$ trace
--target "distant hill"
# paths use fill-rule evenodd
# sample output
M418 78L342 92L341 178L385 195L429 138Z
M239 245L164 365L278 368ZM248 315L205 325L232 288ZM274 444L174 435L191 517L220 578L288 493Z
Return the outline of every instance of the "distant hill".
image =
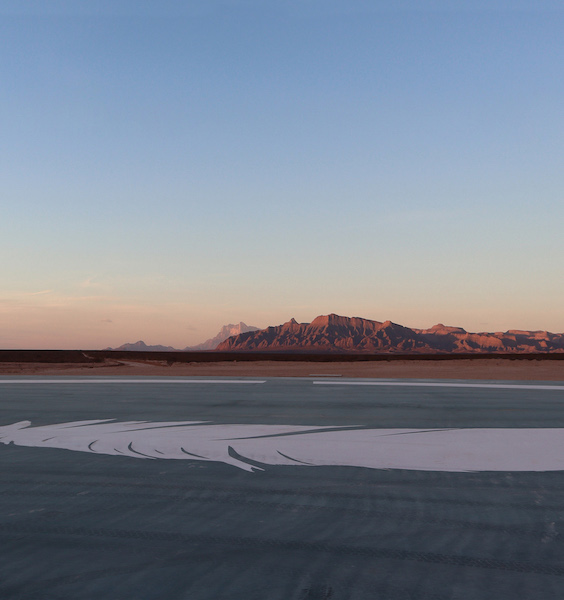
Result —
M412 329L389 321L379 322L356 317L352 318L332 314L318 317L310 323L298 323L294 318L281 325L230 337L216 347L216 351L244 351L362 353L403 353L407 354L442 353L501 353L564 352L564 334L539 331L510 330L506 332L491 332L470 333L459 327L451 327L438 324L428 329Z
M139 341L134 343L128 343L124 344L117 348L107 348L104 350L134 351L175 351L176 349L172 347L168 346L156 345L146 345L143 341Z
M219 344L227 339L231 336L247 332L259 331L257 327L249 326L242 322L235 325L231 324L225 325L215 337L209 339L202 343L195 346L187 346L183 351L197 351L214 350ZM105 350L134 351L182 351L170 346L154 345L146 345L142 340L134 343L127 343L115 348L105 348Z

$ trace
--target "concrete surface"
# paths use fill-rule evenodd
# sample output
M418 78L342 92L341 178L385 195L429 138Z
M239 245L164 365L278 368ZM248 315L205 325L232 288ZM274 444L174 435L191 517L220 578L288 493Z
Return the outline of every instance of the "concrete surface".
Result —
M0 444L0 596L3 600L122 599L340 600L345 599L540 599L564 597L564 472L479 472L471 473L277 465L252 473L221 462L194 460L148 460L51 448ZM564 428L564 390L539 387L539 382L518 387L386 386L313 385L314 379L267 379L264 384L132 382L80 379L75 383L46 378L47 382L9 383L23 378L0 377L0 428L28 419L34 427L102 418L120 421L208 421L215 424L422 429L445 428Z

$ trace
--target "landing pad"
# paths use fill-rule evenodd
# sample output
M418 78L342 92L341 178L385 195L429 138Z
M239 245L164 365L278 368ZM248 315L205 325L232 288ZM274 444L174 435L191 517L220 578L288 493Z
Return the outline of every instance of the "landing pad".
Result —
M0 385L0 489L0 596L4 599L216 599L415 599L556 598L564 595L564 470L525 470L452 470L400 468L385 462L404 443L374 453L374 441L354 455L365 459L365 464L311 464L312 456L338 463L354 443L372 432L410 432L411 440L420 433L455 432L500 431L500 439L515 434L515 456L528 450L522 446L551 432L564 428L564 382L545 382L426 380L381 381L311 378L111 378L43 378L2 377ZM414 460L424 460L424 446L444 443L433 434L412 446ZM108 431L87 429L110 424L133 439L104 437ZM180 447L199 456L166 456ZM148 457L128 454L148 447L156 451ZM9 440L6 428L27 421L15 433ZM370 451L383 464L366 465ZM49 432L32 442L30 432ZM556 460L554 446L547 446L547 455Z

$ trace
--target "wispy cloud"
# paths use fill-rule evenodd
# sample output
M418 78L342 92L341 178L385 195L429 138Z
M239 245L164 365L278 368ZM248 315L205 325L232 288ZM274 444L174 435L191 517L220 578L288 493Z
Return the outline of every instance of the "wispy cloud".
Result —
M24 293L21 295L26 296L35 296L48 294L53 293L54 290L50 289L46 290L43 290L35 292L30 292Z
M88 304L97 305L110 303L120 305L122 302L120 298L115 296L91 294L77 295L56 292L53 290L43 290L35 292L15 291L4 292L3 298L0 298L0 304L7 310L13 309L17 310L26 309L30 310L48 308L68 308L74 306L83 306Z

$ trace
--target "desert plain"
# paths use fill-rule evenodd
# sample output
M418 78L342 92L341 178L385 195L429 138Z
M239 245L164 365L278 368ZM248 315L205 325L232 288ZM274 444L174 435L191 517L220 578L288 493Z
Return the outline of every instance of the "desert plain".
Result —
M93 360L61 362L37 360L9 360L9 356L0 357L0 375L89 376L143 376L174 377L198 376L211 377L311 377L323 376L357 378L386 378L499 380L564 381L564 360L537 356L525 357L477 357L448 360L441 358L409 358L393 357L374 360L353 360L334 357L330 360L308 360L301 356L295 360L282 360L278 357L256 360L249 357L244 360L226 358L222 360L216 357L212 360L178 361L155 357L138 357L134 355L120 358L104 357Z

